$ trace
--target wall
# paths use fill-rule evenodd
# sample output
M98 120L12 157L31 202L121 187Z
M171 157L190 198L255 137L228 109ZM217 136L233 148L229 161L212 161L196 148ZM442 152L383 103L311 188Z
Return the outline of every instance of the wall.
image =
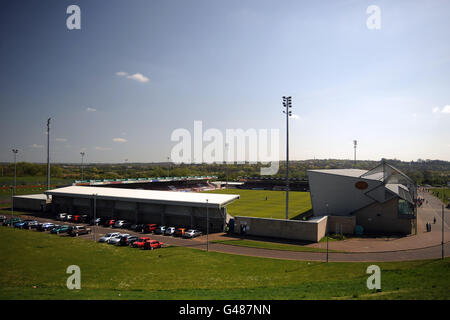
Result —
M242 224L247 226L247 235L259 236L295 240L317 242L324 236L326 231L327 217L323 217L308 221L287 220L279 219L260 218L235 216L235 222L234 233L240 233Z
M342 232L342 234L354 234L354 232L356 224L356 217L354 216L328 216L328 232L332 234L338 234Z
M413 230L413 223L415 219L411 219L406 217L402 217L398 215L398 198L395 198L382 204L378 203L375 203L355 212L356 220L356 225L361 225L364 229L364 233L373 234L411 234Z

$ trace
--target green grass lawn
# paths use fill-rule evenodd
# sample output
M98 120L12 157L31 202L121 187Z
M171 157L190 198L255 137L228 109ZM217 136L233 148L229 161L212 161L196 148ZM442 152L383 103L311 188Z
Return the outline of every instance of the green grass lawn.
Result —
M214 240L213 243L219 243L223 244L239 246L257 248L288 251L314 252L326 252L326 249L318 248L307 247L299 245L278 243L270 242L266 241L248 240ZM337 252L339 251L333 250L329 250L329 252Z
M1 254L0 275L0 299L355 299L450 299L450 259L408 262L376 263L381 269L382 292L374 292L366 288L367 277L366 268L373 263L333 263L290 261L233 255L179 247L171 247L150 251L100 244L86 239L65 237L30 231L0 227L0 250ZM69 265L78 265L81 269L81 290L67 290L66 285L67 277L66 270Z
M240 189L220 189L222 190L207 191L212 193L233 194L239 194L240 198L227 206L227 212L233 216L245 216L285 219L285 206L286 202L285 198L286 194L284 191L248 190ZM293 191L289 193L289 218L292 218L311 209L312 207L309 192L303 192ZM267 195L267 201L265 199Z
M442 200L443 197L442 196L444 193L444 201L446 204L449 200L450 198L450 188L443 188L445 189L439 188L431 188L430 190L434 196L436 196L440 199Z

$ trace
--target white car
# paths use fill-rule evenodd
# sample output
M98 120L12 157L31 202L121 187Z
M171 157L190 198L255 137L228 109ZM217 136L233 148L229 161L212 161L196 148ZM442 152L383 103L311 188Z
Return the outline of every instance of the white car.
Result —
M110 244L115 245L119 242L120 242L121 237L125 236L129 236L129 234L120 234L116 237L113 237L108 240L107 243Z
M118 220L114 223L113 227L116 228L120 228L124 225L125 221L126 220Z
M175 227L169 227L165 230L164 235L173 235L175 232Z
M67 213L61 213L57 215L56 219L62 221L64 221L66 218Z
M114 233L109 233L99 239L98 242L106 242L110 240L112 238L116 237L120 237L120 233L116 232Z

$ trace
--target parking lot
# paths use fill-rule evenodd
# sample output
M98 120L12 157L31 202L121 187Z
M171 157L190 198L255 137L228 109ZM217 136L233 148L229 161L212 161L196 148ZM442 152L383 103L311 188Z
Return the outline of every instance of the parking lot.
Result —
M102 237L109 233L118 232L122 234L128 234L139 237L147 237L152 240L156 240L163 243L163 247L172 246L182 246L193 247L204 246L206 236L202 236L188 239L179 236L155 234L152 232L139 232L124 228L106 227L102 225L91 225L87 223L76 223L69 221L61 221L56 219L44 218L31 215L22 215L18 216L13 216L22 220L36 220L39 224L44 223L52 223L58 225L67 225L71 227L78 226L83 226L90 229L90 234L84 234L77 236L80 238L99 242L97 241ZM55 234L55 236L64 237L72 237L68 233L64 232L59 234ZM36 232L41 232L34 228L29 231ZM6 215L6 219L10 219L11 215ZM48 233L50 231L44 231ZM106 243L101 243L106 245Z

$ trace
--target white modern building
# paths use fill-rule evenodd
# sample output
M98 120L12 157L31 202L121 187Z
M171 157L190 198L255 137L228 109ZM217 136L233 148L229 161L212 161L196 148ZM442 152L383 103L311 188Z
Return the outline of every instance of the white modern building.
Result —
M361 226L364 233L387 234L408 234L416 232L416 217L415 202L417 198L417 187L413 180L391 165L384 161L371 170L347 169L307 170L311 195L312 207L314 216L328 216L328 226L331 232L338 232L344 229L344 233L353 233L356 226Z

